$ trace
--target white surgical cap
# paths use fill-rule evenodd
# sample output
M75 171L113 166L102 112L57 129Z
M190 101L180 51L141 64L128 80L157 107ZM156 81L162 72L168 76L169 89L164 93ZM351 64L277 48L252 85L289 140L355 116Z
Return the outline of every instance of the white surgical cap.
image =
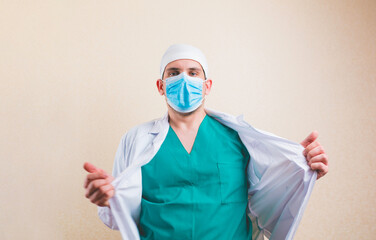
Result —
M200 63L204 71L206 79L208 78L208 66L207 61L204 54L202 53L200 49L197 48L190 45L184 44L174 44L169 47L164 54L161 61L160 69L160 73L161 79L163 78L163 74L166 66L167 64L176 60L183 59L189 59L194 60Z

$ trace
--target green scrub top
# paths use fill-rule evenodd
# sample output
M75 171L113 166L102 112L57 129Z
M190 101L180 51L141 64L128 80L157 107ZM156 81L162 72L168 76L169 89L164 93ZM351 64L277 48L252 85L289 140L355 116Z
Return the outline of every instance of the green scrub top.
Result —
M236 240L251 239L252 233L252 225L246 210L248 202L246 168L250 157L239 137L237 132L223 125L213 118L206 115L199 127L191 152L187 152L174 131L170 126L168 133L158 152L149 163L141 167L142 175L142 192L140 222L138 227L141 239L203 239L208 240L213 239Z

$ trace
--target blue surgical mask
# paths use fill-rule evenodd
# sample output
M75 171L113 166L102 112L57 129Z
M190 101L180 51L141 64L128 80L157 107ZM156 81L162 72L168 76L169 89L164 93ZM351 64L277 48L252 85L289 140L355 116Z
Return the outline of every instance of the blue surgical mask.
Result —
M182 113L186 113L191 112L195 110L202 104L203 98L203 83L207 80L202 80L201 78L189 76L184 72L178 75L168 78L164 80L166 84L166 91L167 103L175 110Z

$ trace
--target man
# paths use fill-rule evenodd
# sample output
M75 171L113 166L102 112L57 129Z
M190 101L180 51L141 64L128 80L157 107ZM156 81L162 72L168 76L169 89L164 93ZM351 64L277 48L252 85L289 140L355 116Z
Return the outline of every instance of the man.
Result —
M157 80L157 89L166 99L168 112L164 117L138 126L127 132L122 138L116 154L112 176L89 163L84 163L84 168L89 172L84 183L87 198L97 206L101 220L112 229L119 229L124 239L261 239L265 235L271 239L292 239L302 215L316 179L325 175L328 171L328 160L324 150L317 140L318 132L312 132L300 145L260 130L254 128L240 118L204 108L205 96L209 94L212 85L205 56L199 49L189 45L175 44L168 48L162 59L160 71L162 77Z

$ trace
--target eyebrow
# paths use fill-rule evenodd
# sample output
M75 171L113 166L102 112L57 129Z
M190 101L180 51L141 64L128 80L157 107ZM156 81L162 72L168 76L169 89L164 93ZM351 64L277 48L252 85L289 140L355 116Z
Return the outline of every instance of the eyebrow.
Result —
M172 67L167 69L165 70L167 71L177 71L182 69L179 68ZM193 67L191 68L187 68L190 70L197 71L201 71L202 69L201 68Z
M166 69L166 71L177 71L181 69L178 68L170 68Z
M199 71L203 71L202 70L201 68L193 67L194 68L189 68L189 70Z

